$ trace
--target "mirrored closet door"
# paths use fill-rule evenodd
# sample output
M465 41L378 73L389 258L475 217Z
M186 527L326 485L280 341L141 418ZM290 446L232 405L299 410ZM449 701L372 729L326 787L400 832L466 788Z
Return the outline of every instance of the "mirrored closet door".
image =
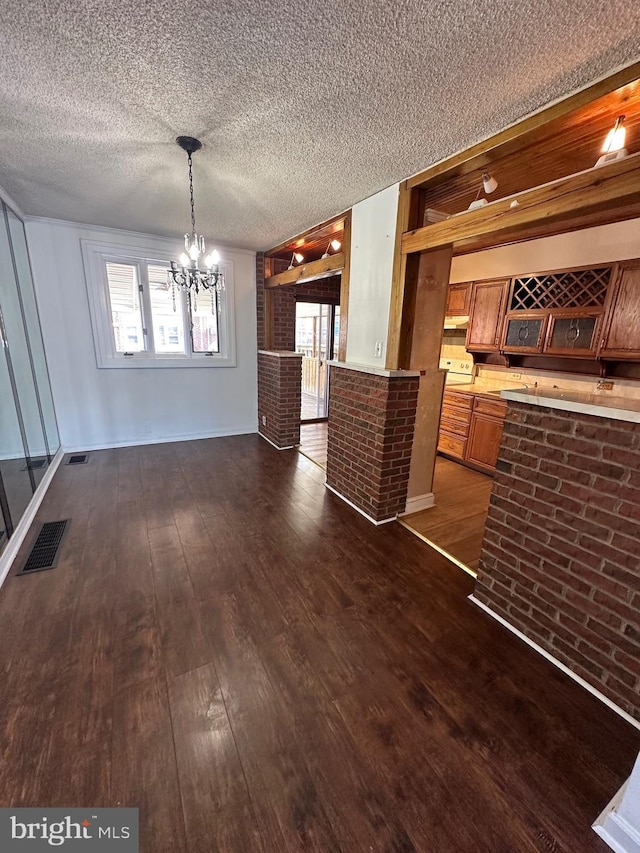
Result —
M23 223L3 202L0 223L0 431L0 554L17 525L59 447L59 439Z

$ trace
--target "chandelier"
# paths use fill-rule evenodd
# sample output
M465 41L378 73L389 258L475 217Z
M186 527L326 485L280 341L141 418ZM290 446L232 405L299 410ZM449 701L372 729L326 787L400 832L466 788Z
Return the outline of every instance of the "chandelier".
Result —
M192 169L192 155L202 147L202 143L197 139L186 136L178 136L176 142L188 154L191 220L191 234L186 233L184 237L185 250L177 261L171 261L171 267L168 273L168 283L172 287L174 308L175 310L175 293L176 287L187 292L197 310L197 297L201 290L208 290L211 294L212 313L215 307L215 293L224 289L224 275L219 269L220 255L215 249L205 257L205 243L203 235L197 235L195 217ZM202 258L204 269L200 266Z

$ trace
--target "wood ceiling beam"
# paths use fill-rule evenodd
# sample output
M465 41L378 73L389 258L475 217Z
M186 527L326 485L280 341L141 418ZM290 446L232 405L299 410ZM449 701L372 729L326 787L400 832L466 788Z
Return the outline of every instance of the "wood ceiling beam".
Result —
M265 279L264 288L269 289L291 285L329 276L341 271L345 265L345 255L342 251L325 258L323 258L300 265Z
M561 217L611 206L611 222L616 221L615 205L625 206L640 195L640 153L596 169L590 169L496 201L478 209L461 213L441 222L427 225L404 234L402 241L402 254L425 251L490 234L498 238L500 233L546 221L551 223ZM515 197L518 201L518 207L509 207Z
M486 167L490 162L489 154L493 152L500 155L526 144L530 137L546 125L571 113L589 104L595 100L637 80L640 76L640 62L636 62L608 77L562 100L547 107L504 130L438 163L410 178L406 182L409 189L422 186L435 179L442 180L449 174L459 174Z

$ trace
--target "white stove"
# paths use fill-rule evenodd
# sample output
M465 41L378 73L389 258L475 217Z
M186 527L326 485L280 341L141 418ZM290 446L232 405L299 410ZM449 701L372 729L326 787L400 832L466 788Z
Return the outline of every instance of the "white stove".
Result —
M440 369L447 371L445 383L446 386L461 384L468 384L473 381L474 365L473 359L470 357L464 360L444 359L440 359L439 365Z

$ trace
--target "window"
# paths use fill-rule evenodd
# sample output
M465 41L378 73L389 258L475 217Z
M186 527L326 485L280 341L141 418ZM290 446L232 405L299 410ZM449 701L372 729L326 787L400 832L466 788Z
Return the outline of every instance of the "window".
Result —
M153 252L132 251L132 247L123 247L82 241L82 246L98 367L179 367L233 366L235 362L235 348L233 314L233 264L229 261L220 263L225 279L225 289L222 293L203 291L196 297L172 287L168 278L171 255L155 246Z

